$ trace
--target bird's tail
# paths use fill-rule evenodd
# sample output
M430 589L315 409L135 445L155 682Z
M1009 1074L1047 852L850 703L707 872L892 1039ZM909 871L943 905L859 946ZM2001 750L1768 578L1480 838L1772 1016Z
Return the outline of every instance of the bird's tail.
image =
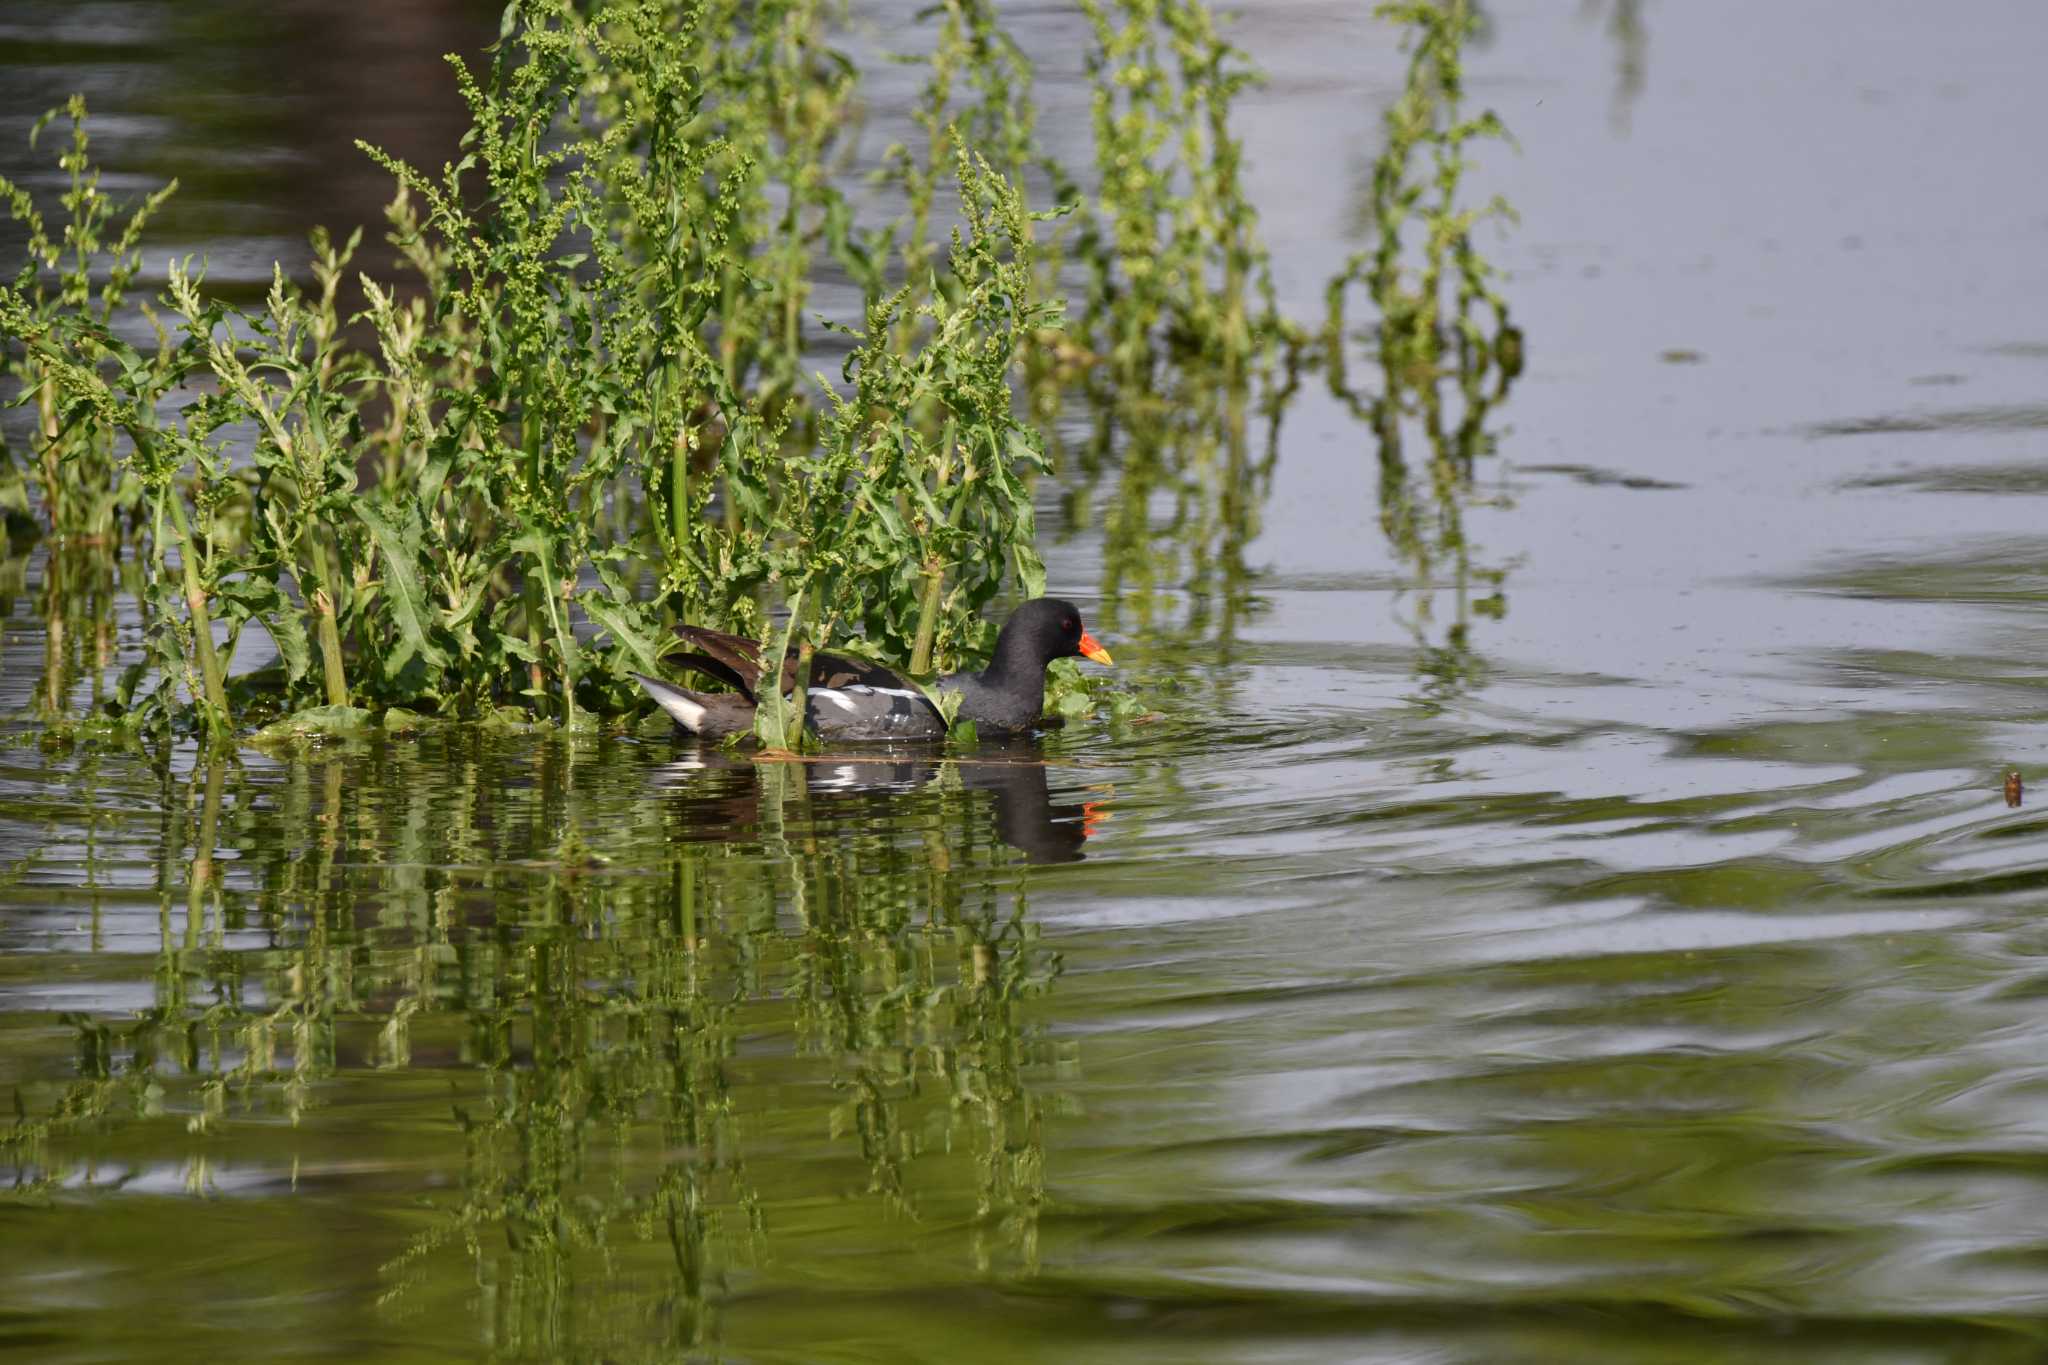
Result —
M704 720L708 709L698 695L653 677L634 672L633 676L658 705L683 727L693 733L702 734Z

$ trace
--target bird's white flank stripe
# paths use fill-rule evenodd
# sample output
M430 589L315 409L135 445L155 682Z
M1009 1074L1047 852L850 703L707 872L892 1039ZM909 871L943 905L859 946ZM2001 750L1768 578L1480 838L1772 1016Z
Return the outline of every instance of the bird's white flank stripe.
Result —
M855 713L860 710L860 702L869 699L895 699L918 700L922 694L909 689L879 688L863 684L854 684L842 689L822 688L813 688L811 695L829 701L849 713Z

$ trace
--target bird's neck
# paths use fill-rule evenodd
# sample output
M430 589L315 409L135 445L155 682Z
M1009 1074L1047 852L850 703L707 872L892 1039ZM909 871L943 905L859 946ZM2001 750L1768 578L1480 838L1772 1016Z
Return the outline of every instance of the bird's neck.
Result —
M1022 652L1014 648L1005 650L1004 646L1007 642L999 640L997 649L989 665L976 676L984 686L997 687L1012 681L1029 681L1034 670L1032 660L1020 656ZM1042 665L1038 669L1042 681Z

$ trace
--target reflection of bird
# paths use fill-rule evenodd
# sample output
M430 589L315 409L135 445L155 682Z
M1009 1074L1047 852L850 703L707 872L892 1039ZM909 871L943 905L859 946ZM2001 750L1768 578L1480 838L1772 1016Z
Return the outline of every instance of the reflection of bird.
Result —
M1082 628L1078 609L1061 599L1038 598L1021 605L999 632L991 665L977 673L958 673L938 678L932 690L960 697L957 717L995 733L1029 729L1041 719L1046 665L1055 659L1082 656L1107 665L1111 654ZM813 656L807 685L806 723L820 738L841 741L929 740L944 736L946 720L926 696L895 673L871 662L820 652ZM722 738L751 730L762 663L759 645L743 637L686 625L676 631L691 651L680 656L689 666L740 689L734 694L693 692L645 675L634 674L648 694L686 730L707 738ZM796 657L784 659L781 686L785 694L795 689Z
M958 758L914 756L831 759L803 763L810 799L821 804L881 800L917 789L951 767L967 791L988 793L993 798L995 835L1035 864L1077 861L1084 857L1083 845L1106 814L1099 801L1054 804L1048 784L1048 769L1029 740L988 741ZM704 825L728 835L736 827L755 823L759 765L721 751L709 749L662 770L664 783L687 788L690 801L714 807ZM718 775L715 781L703 780L712 771Z

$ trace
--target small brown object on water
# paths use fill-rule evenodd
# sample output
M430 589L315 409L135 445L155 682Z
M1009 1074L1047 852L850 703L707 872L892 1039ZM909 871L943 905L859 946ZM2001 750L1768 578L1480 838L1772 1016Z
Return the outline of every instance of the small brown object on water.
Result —
M2007 806L2013 808L2021 807L2023 800L2023 783L2021 773L2015 769L2006 774L2004 785L2004 796Z

